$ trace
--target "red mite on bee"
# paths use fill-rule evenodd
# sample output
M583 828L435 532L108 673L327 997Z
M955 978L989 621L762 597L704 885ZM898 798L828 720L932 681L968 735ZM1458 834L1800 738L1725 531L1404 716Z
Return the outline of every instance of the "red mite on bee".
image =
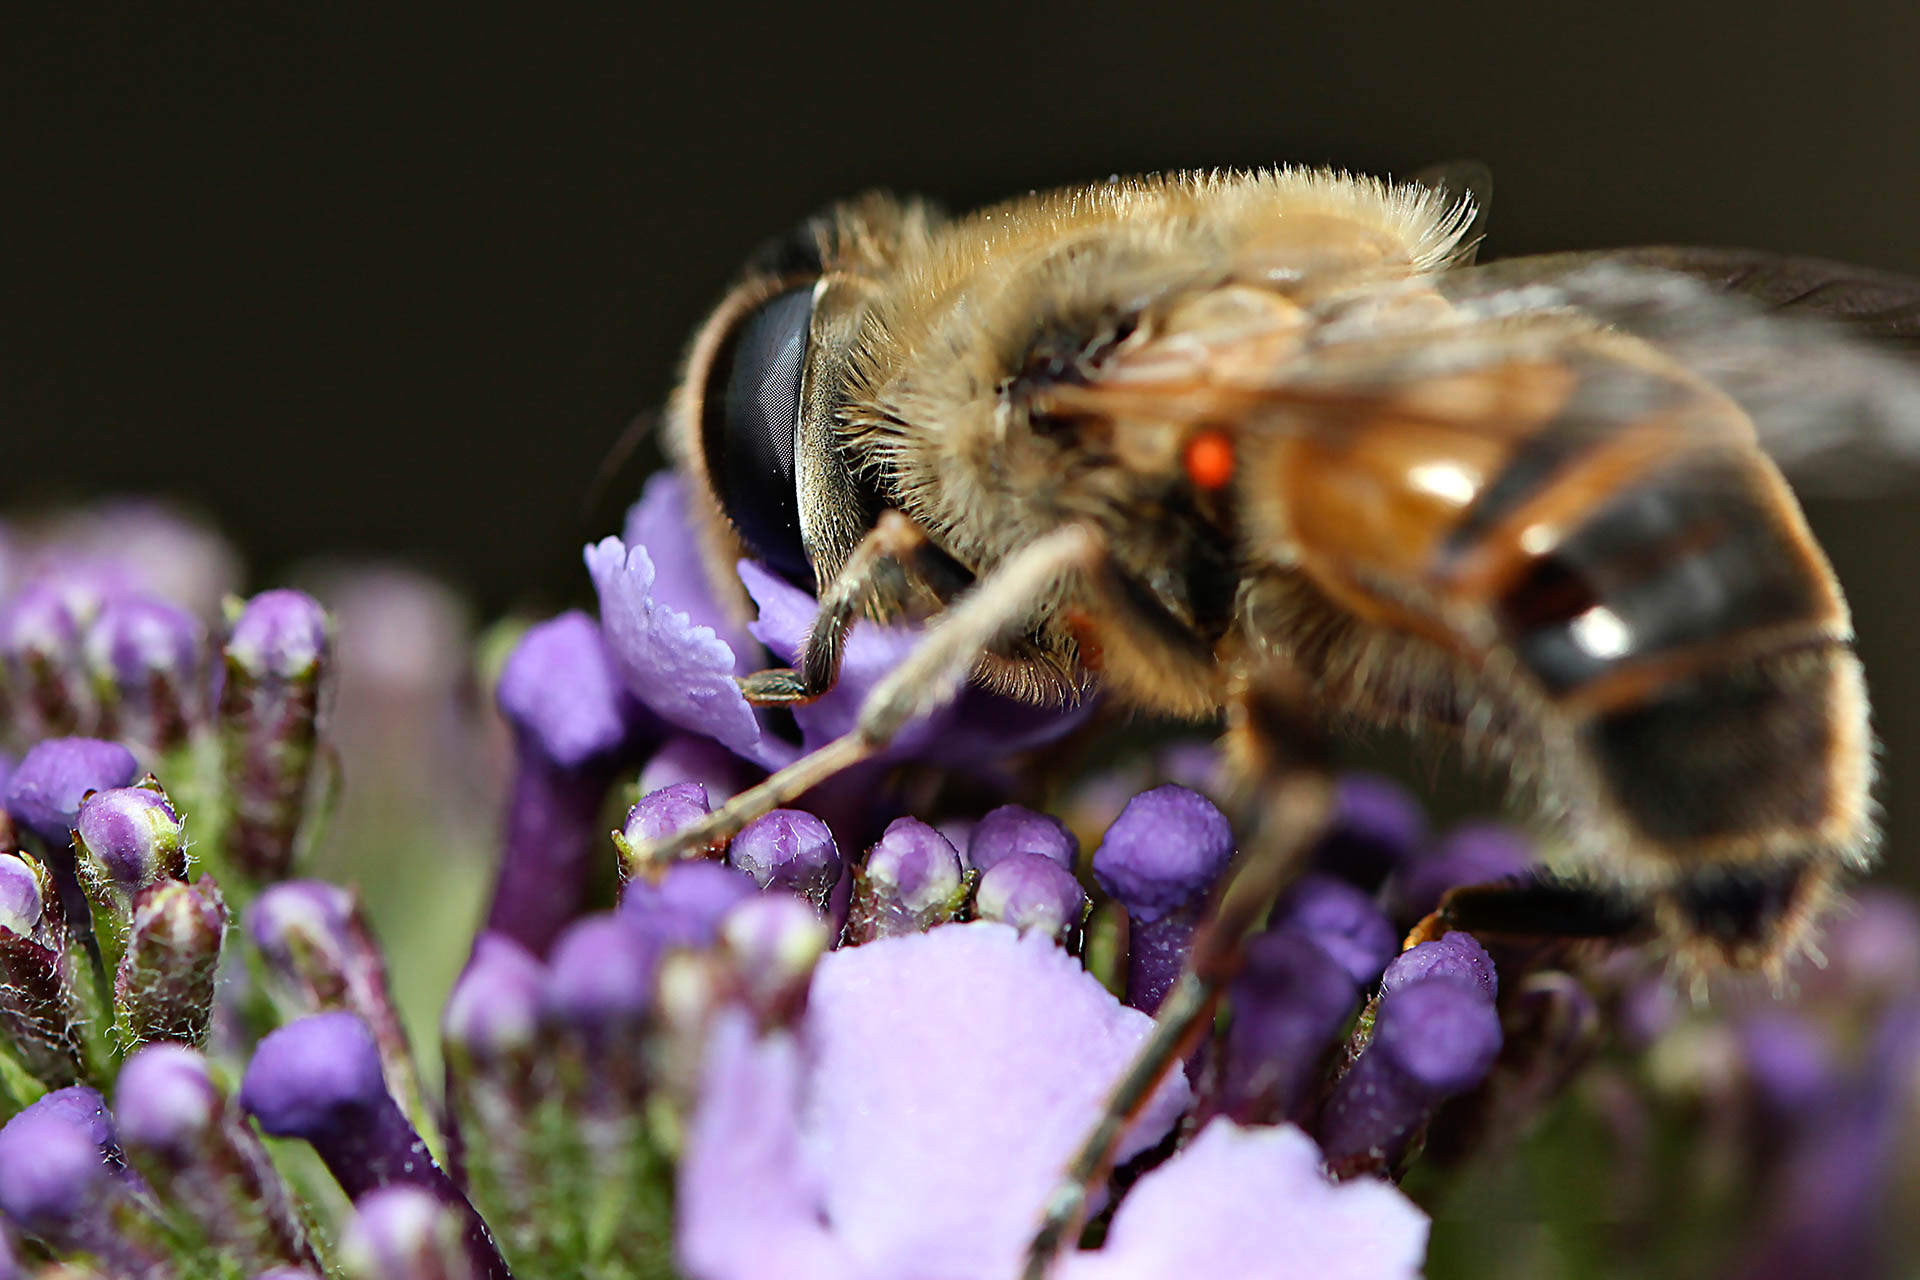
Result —
M952 219L925 203L871 194L830 209L757 255L696 338L667 420L670 451L707 499L703 553L722 584L745 554L819 595L821 609L799 665L743 679L750 702L800 703L833 687L847 630L857 618L926 620L921 645L870 697L853 732L759 784L642 858L680 857L861 759L969 679L1028 702L1068 702L1095 688L1122 707L1224 724L1242 853L1142 1056L1048 1210L1035 1268L1072 1232L1118 1128L1209 1015L1246 935L1292 876L1328 812L1323 735L1344 723L1453 737L1471 756L1504 768L1559 843L1553 866L1526 880L1455 891L1423 931L1645 942L1695 973L1728 968L1776 974L1873 847L1873 736L1846 601L1770 450L1802 457L1920 429L1920 393L1903 363L1815 316L1896 340L1920 332L1915 286L1847 268L1726 251L1645 250L1473 263L1483 205L1448 175L1397 185L1325 171L1287 169L1119 180L1025 197Z

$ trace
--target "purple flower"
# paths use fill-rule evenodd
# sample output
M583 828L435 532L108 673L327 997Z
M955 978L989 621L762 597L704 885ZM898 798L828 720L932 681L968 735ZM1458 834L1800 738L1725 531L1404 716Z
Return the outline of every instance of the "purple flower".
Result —
M500 710L515 732L515 759L500 866L485 928L511 936L537 953L546 951L559 931L586 907L595 872L594 859L605 841L600 806L614 775L643 738L658 736L658 724L623 686L598 626L583 613L572 612L533 627L522 637L504 667L496 693Z
M264 681L299 681L311 678L330 648L330 629L324 610L311 596L299 591L280 589L261 593L248 601L235 619L224 646L228 665L252 679Z
M653 1002L659 946L611 914L601 914L577 921L557 940L549 964L543 1002L548 1019L599 1044L634 1035Z
M1501 1026L1490 985L1491 965L1483 975L1463 950L1470 942L1450 947L1446 938L1410 950L1405 971L1379 999L1370 1041L1350 1070L1339 1080L1320 1119L1319 1135L1330 1165L1346 1174L1383 1170L1394 1164L1440 1102L1481 1082L1503 1045ZM1441 958L1427 965L1421 953Z
M715 1029L703 1093L680 1170L679 1254L686 1271L702 1280L765 1275L998 1275L1015 1273L1040 1206L1114 1079L1147 1033L1147 1018L1121 1006L1067 954L1046 939L993 924L950 925L828 954L817 966L796 1042L780 1032L756 1041L746 1023L727 1018ZM1122 1144L1122 1160L1156 1142L1187 1104L1186 1082L1177 1076L1162 1087Z
M489 1274L506 1275L503 1264L495 1271L470 1255L465 1237L467 1224L458 1208L415 1185L395 1185L372 1191L358 1200L340 1243L340 1262L349 1280L480 1280Z
M505 1277L507 1273L487 1228L439 1166L385 1088L378 1049L364 1024L350 1013L330 1013L303 1019L264 1037L248 1066L241 1086L241 1104L269 1135L306 1139L344 1190L356 1202L378 1189L398 1185L412 1186L439 1199L457 1216L465 1253L479 1276Z
M318 750L318 724L324 685L330 672L331 627L319 603L300 591L274 590L253 597L241 609L226 640L218 713L222 731L223 771L232 811L227 843L231 866L254 882L271 882L287 874L306 812Z
M678 478L663 476L650 481L641 502L629 517L625 539L606 539L585 551L588 568L599 595L602 626L628 687L660 717L691 732L711 737L744 759L771 770L795 757L795 747L768 735L732 679L753 669L752 644L713 596L691 547L695 541ZM907 728L879 757L881 762L923 758L952 764L996 760L1055 738L1081 721L1084 713L1035 708L968 689L955 703ZM919 642L915 629L861 622L848 635L840 678L831 692L792 711L807 750L850 731L864 698ZM747 561L737 566L742 584L760 612L745 630L782 662L796 662L818 608L816 599Z
M1271 1123L1294 1116L1321 1075L1324 1059L1359 1004L1360 991L1350 971L1307 933L1286 926L1255 935L1247 945L1245 967L1230 989L1232 1015L1223 1056L1219 1109L1242 1123Z
M425 1099L398 1010L392 998L385 959L370 931L355 894L325 881L284 881L265 890L247 911L246 928L277 979L294 993L301 1012L345 1010L358 1016L375 1038L387 1077L421 1131L433 1136L432 1112Z
M706 817L712 811L705 784L689 781L676 783L647 793L630 809L620 837L631 848L666 838Z

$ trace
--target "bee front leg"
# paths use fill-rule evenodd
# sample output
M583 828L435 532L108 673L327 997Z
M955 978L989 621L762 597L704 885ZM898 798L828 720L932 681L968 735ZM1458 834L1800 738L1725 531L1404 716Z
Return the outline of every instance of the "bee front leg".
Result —
M872 689L863 702L853 730L788 765L732 798L696 824L622 855L622 877L654 871L699 849L725 840L751 820L793 800L843 770L879 753L906 725L946 704L961 690L982 654L1027 630L1035 613L1092 576L1107 556L1104 540L1094 530L1076 525L1054 530L1010 556L935 620L910 655Z
M1243 683L1230 704L1226 746L1244 829L1252 833L1218 891L1183 972L1159 1006L1152 1031L1110 1093L1102 1115L1080 1146L1048 1201L1026 1259L1025 1280L1044 1280L1058 1254L1079 1239L1091 1193L1105 1181L1122 1134L1172 1069L1185 1058L1209 1028L1221 993L1242 967L1245 938L1263 924L1279 894L1303 871L1307 853L1328 822L1333 796L1321 730L1297 681L1268 674L1258 683Z
M972 574L929 539L927 532L898 510L885 511L820 596L820 609L810 629L798 668L774 668L743 677L737 682L747 701L757 705L789 705L808 702L831 690L837 681L847 635L855 621L876 605L900 607L923 595L943 605L958 596L972 581Z

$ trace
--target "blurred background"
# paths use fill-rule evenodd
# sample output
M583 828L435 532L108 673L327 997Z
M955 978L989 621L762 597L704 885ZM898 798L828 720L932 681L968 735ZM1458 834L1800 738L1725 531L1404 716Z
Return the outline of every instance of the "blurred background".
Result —
M0 507L116 491L171 492L203 510L236 537L261 581L322 551L401 555L444 575L486 610L556 607L586 595L579 545L611 529L655 456L646 445L595 495L595 477L628 424L661 401L686 336L750 247L826 201L874 184L924 192L960 207L1037 186L1156 168L1301 162L1403 174L1437 159L1479 157L1497 176L1489 255L1658 241L1756 246L1920 273L1920 109L1912 96L1920 10L1905 4L1826 4L1813 27L1774 20L1735 0L1542 10L1533 4L1330 6L967 4L909 17L901 5L827 13L720 6L668 15L638 4L515 19L452 11L257 8L195 23L174 15L64 11L11 20L0 58L6 160L0 201ZM1892 874L1919 880L1902 840L1920 821L1920 679L1906 659L1916 618L1920 485L1870 500L1816 503L1813 514L1853 597L1886 743Z

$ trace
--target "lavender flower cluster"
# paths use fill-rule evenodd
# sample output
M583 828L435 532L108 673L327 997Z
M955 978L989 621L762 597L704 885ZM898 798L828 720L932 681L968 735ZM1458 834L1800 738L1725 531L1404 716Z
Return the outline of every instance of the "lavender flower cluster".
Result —
M215 539L146 509L95 512L51 529L0 532L0 1082L0 1276L263 1277L995 1277L1015 1275L1044 1200L1152 1023L1235 852L1209 749L1180 746L1076 782L1070 761L1109 728L1098 707L1044 713L969 689L874 760L681 865L646 866L637 852L848 725L861 698L913 644L907 631L857 626L838 689L783 721L747 706L733 677L799 652L815 602L749 563L739 573L757 619L741 627L693 562L680 488L654 480L624 532L586 551L599 605L520 630L491 684L509 749L491 899L439 1017L437 1056L395 997L397 982L440 939L377 934L360 893L316 877L320 846L374 840L356 820L326 836L340 744L379 743L353 717L396 713L335 698L355 650L314 597L284 589L233 601L234 562ZM1420 1206L1474 1204L1525 1160L1607 1160L1646 1184L1669 1168L1630 1142L1714 1087L1733 1091L1741 1205L1770 1204L1768 1246L1725 1250L1727 1275L1797 1275L1782 1259L1884 1261L1889 1198L1908 1169L1920 1044L1920 925L1904 900L1874 898L1797 1009L1757 1001L1715 1018L1688 1011L1631 959L1485 947L1457 932L1403 952L1400 939L1450 888L1519 872L1533 851L1506 829L1473 824L1435 841L1418 806L1391 783L1349 775L1309 873L1254 938L1218 1023L1131 1122L1088 1234L1055 1270L1068 1280L1189 1274L1411 1277L1463 1250ZM418 762L371 749L345 776L416 776ZM1568 1115L1604 1121L1605 1140L1553 1155Z

